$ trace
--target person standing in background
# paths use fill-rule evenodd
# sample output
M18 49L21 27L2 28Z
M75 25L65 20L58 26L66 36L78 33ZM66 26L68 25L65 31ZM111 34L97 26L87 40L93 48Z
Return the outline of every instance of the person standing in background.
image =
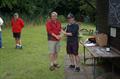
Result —
M24 26L24 21L20 18L18 13L15 13L11 21L12 28L13 36L15 39L16 44L16 48L19 49L19 48L22 49L21 36L22 29Z
M61 29L61 23L57 18L58 14L56 12L52 12L50 15L50 19L48 21L47 19L46 26L48 37L48 43L49 51L50 55L49 53L50 63L50 68L48 68L52 71L56 69L54 68L59 68L60 67L57 62L58 54L60 47L60 43L61 35L60 37Z
M2 28L1 28L3 24L4 23L2 18L0 16L0 48L3 48L2 43Z

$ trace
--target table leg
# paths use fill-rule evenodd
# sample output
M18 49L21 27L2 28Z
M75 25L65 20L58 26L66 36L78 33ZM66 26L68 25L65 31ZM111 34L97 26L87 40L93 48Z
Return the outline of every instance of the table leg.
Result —
M86 50L85 52L85 46L83 46L84 52L84 65L86 60L85 58L85 54Z
M93 58L93 79L96 79L96 60L97 59Z
M114 69L114 64L113 66L114 61L112 64L112 79L113 79Z

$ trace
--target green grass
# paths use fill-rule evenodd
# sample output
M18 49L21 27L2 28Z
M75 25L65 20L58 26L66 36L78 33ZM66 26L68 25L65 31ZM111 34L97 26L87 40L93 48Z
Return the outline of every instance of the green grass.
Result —
M15 49L15 45L14 40L12 37L12 33L10 28L6 29L3 30L3 44L5 48L4 49L0 49L0 79L64 79L64 57L66 53L65 48L65 41L62 41L61 44L61 50L59 54L59 62L62 67L59 69L51 72L50 70L49 72L49 66L48 49L47 36L46 32L45 27L44 25L40 26L36 26L34 27L28 26L23 29L22 36L22 41L24 46L22 50L19 50ZM82 49L81 47L80 51Z
M28 27L30 26L26 27L25 27L22 33L22 40L24 47L22 50L17 50L13 47L15 47L14 43L14 39L12 37L11 29L5 29L3 32L3 44L5 48L4 49L0 49L0 79L64 79L64 61L64 57L65 51L61 50L59 54L59 63L63 66L60 69L52 72L48 70L49 65L48 52L47 39L46 35L47 35L45 31L46 31L44 27L46 26L38 27L39 26L33 27ZM62 49L64 45L63 45L61 49Z

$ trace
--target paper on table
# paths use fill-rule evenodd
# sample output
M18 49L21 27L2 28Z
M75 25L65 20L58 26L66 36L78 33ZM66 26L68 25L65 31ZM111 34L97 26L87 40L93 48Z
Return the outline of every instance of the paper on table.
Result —
M86 42L85 46L96 46L96 44L92 43L87 44Z

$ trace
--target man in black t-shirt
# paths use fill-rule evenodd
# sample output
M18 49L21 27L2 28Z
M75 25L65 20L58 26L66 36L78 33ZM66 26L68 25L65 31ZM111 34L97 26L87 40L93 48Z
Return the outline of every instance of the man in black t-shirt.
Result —
M67 17L68 21L68 24L66 29L67 41L67 46L66 47L67 53L69 56L71 62L69 68L74 69L75 69L76 72L79 72L80 70L79 64L80 62L79 61L80 59L78 54L79 42L78 38L79 34L79 26L75 21L74 15L70 13L70 15L69 13Z

